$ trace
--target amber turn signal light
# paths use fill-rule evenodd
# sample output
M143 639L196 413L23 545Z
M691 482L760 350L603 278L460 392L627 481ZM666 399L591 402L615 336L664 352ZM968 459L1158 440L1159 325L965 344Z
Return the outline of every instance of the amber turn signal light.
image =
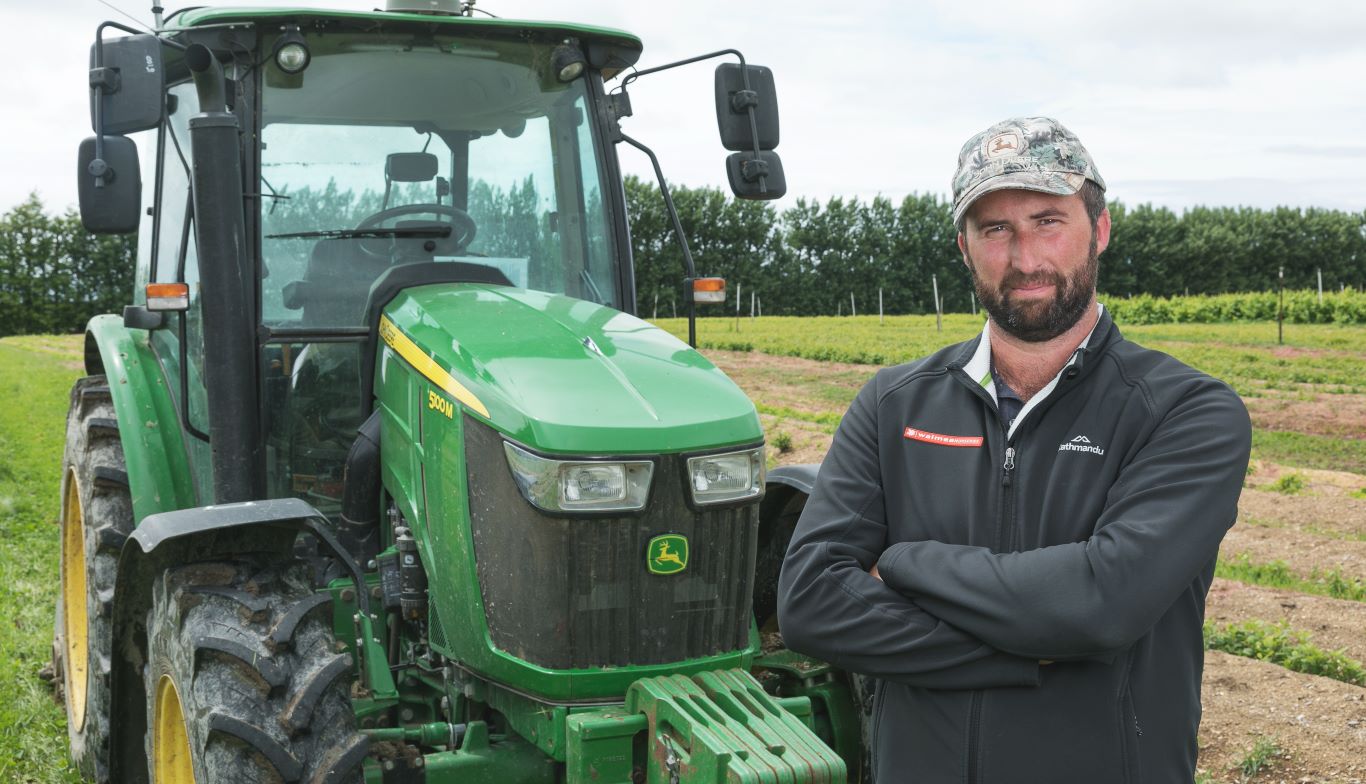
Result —
M189 306L189 286L184 283L153 283L146 286L147 310L152 311L186 311Z
M694 301L698 303L724 303L726 299L725 280L719 277L710 277L706 278L697 278L693 280L693 289Z

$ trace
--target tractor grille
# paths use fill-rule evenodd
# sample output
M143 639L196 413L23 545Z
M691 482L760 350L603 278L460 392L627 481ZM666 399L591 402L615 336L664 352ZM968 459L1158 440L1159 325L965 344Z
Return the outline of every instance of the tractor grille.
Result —
M465 428L472 532L485 612L494 646L535 665L558 669L660 664L740 650L748 645L758 518L757 503L697 513L687 505L686 460L678 455L663 455L656 464L649 502L644 511L616 517L552 517L529 505L517 488L507 466L500 434L466 417ZM646 553L650 539L662 533L684 534L690 542L688 569L675 575L653 575L647 570Z

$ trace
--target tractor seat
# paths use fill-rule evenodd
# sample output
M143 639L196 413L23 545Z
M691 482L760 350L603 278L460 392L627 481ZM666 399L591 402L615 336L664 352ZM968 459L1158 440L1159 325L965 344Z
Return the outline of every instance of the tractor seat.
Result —
M314 245L303 278L286 284L283 289L283 305L290 310L302 310L300 325L307 327L361 326L370 285L391 266L388 260L373 257L360 249L358 241L347 239L324 239Z

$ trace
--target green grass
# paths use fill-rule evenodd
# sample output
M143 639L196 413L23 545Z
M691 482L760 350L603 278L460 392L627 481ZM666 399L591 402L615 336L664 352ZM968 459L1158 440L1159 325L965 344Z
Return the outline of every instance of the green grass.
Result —
M1286 431L1274 431L1254 429L1252 458L1261 460L1304 468L1332 470L1366 474L1366 439L1348 439Z
M9 402L0 410L0 607L6 632L0 635L0 660L7 663L6 677L0 680L0 782L79 782L79 778L69 766L64 712L53 700L50 687L37 677L50 655L59 545L56 521L59 514L60 465L69 388L80 372L72 366L80 362L80 340L70 340L70 350L53 349L51 338L0 339L0 398Z
M1302 474L1295 472L1288 472L1280 477L1275 481L1266 486L1266 489L1286 495L1297 495L1303 493L1307 488L1307 480Z
M759 413L788 419L792 419L816 425L826 432L834 433L843 417L842 413L828 412L821 412L815 413L796 410L788 407L768 405L755 401L756 409Z
M1278 519L1268 519L1248 517L1240 520L1240 524L1263 528L1293 529L1322 538L1352 541L1366 541L1366 533L1346 531L1311 524L1287 521Z
M1251 620L1238 624L1231 624L1221 628L1207 621L1204 626L1205 648L1276 664L1293 671L1330 678L1358 686L1366 686L1366 668L1340 651L1326 651L1313 644L1308 633L1291 629L1284 624L1271 624L1256 620Z
M1274 758L1282 754L1282 749L1275 739L1260 737L1238 765L1238 771L1241 775L1240 782L1245 784L1259 773L1271 767L1274 763Z
M1295 572L1284 562L1279 560L1267 563L1252 561L1247 553L1243 553L1232 559L1220 559L1216 565L1215 576L1253 585L1293 590L1299 592L1352 601L1366 601L1366 583L1358 578L1344 576L1339 570L1317 571L1306 577Z

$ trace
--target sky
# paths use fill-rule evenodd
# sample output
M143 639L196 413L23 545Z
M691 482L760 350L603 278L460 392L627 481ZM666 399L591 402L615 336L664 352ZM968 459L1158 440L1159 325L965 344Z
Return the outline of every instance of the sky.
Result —
M1107 183L1109 196L1131 205L1148 202L1180 210L1195 204L1268 208L1280 205L1366 211L1366 32L1366 4L1357 0L1145 0L1058 0L1045 4L982 0L902 0L747 2L732 0L478 0L477 8L506 18L551 19L618 27L644 40L641 69L732 46L774 71L781 115L781 154L789 187L779 209L803 199L902 197L912 193L948 194L958 151L965 139L1006 116L1045 115L1060 119L1084 141ZM101 20L130 21L97 0L0 0L9 37L0 61L0 212L36 192L51 212L76 203L76 153L80 140L90 134L86 80L89 46ZM635 115L622 123L625 132L655 149L671 183L725 187L725 155L717 136L712 87L713 61L641 78L629 88ZM647 158L623 145L618 152L626 172L653 178ZM287 4L372 10L381 0L295 1ZM137 19L151 21L150 0L109 0Z

